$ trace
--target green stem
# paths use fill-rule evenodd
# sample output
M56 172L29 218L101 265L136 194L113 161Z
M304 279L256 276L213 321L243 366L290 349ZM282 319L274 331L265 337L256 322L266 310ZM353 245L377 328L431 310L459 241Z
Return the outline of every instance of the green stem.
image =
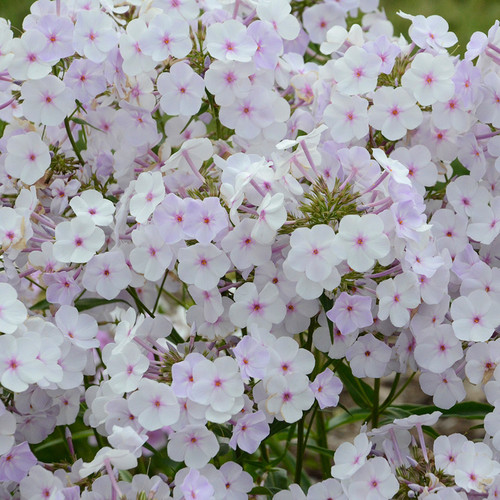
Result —
M408 379L403 385L400 390L396 393L392 399L393 400L386 403L384 402L383 407L382 405L381 411L384 411L392 402L396 400L399 396L406 388L410 383L416 374L416 372L413 372Z
M166 296L170 298L179 305L184 308L186 308L185 304L171 293L165 290L162 290L162 294L163 292Z
M309 425L306 432L304 440L304 449L306 449L309 436L310 433L312 429L312 424L316 414L318 407L317 403L315 401L312 412L311 417L309 421Z
M259 446L260 450L262 459L267 463L269 463L269 457L266 445L264 442L261 442L260 447Z
M67 117L64 120L65 127L68 137L69 140L75 153L80 164L84 167L85 163L82 157L74 139L71 130L69 120Z
M279 448L273 449L272 442L273 444L273 439L266 441L270 446L271 450L278 451L277 455L275 459L273 459L273 465L280 464L282 460L286 457L289 452L288 450L293 437L295 433L296 424L292 424L289 429L286 442L284 448L279 452Z
M156 317L155 316L144 304L140 299L137 293L133 288L129 286L126 290L133 299L140 312L144 312L152 318Z
M34 285L41 289L41 290L46 291L46 288L37 283L33 280L27 276L25 276L23 277Z
M142 446L152 452L155 456L158 455L159 452L154 447L147 443L144 443Z
M374 382L374 400L373 402L371 418L372 422L372 426L373 428L377 428L378 427L379 419L379 405L380 383L380 379L376 378Z
M86 291L84 288L81 293L74 299L74 303L76 304L79 300L83 296Z
M313 318L310 322L309 328L308 329L306 342L305 349L306 349L310 352L311 352L313 339L313 334L316 328L316 320Z
M207 89L206 91L207 97L210 105L212 109L213 115L216 121L217 140L218 138L219 140L222 136L222 131L221 124L219 120L219 116L218 109L213 96Z
M102 449L105 445L105 444L102 437L97 431L94 427L93 429L92 429L98 445L99 449Z
M298 423L297 440L297 453L294 482L300 485L300 481L302 473L303 458L304 452L304 421L305 417L304 415Z
M165 272L164 276L159 289L153 308L152 312L153 314L155 313L158 306L163 288L164 285L168 275L168 268Z
M64 429L60 426L58 426L59 432L61 434L64 447L68 455L70 462L74 462L68 442L67 442Z
M381 405L381 408L385 408L387 406L391 403L393 399L392 399L397 389L401 375L400 373L397 373L394 379L392 384L391 389L388 395Z
M327 435L323 413L318 411L316 422L317 422L317 442L319 446L325 449L328 449ZM320 461L324 479L330 477L331 473L331 463L328 457L324 455L320 455Z

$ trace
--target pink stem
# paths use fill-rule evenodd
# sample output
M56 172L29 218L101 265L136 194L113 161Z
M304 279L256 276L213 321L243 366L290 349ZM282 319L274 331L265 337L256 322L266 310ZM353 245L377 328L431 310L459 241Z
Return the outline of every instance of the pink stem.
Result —
M112 487L112 500L116 500L120 498L122 498L123 495L116 480L116 478L113 472L111 464L109 458L106 458L104 461L107 473L110 479Z
M309 163L312 169L318 178L320 176L314 162L312 158L312 156L306 143L305 140L303 140L299 142Z
M355 170L351 170L351 171L347 177L338 188L339 191L342 191L347 185L355 176L356 175Z
M500 48L490 42L487 45L487 47L500 54Z
M19 278L23 278L32 274L35 272L39 271L38 270L34 268L30 268L30 269L20 274L19 273Z
M265 194L257 183L253 178L250 182L250 183L259 194L263 197L265 197Z
M485 54L492 59L495 63L500 65L500 58L487 50L486 49Z
M423 456L426 463L429 463L426 446L421 424L417 424L416 426L419 439L422 450Z
M357 209L358 210L365 210L369 208L373 208L380 205L385 204L389 201L393 201L392 200L390 197L386 197L386 198L363 205L358 206Z
M240 6L241 0L236 0L235 3L232 16L234 20L235 18L236 20L238 13L238 11Z
M312 183L316 182L315 181L309 174L295 157L294 156L292 160L294 164L297 167L304 177Z
M195 176L203 183L205 183L205 180L194 163L190 157L189 153L187 151L183 151L182 154Z
M476 140L480 140L490 138L495 136L499 134L500 134L500 130L497 130L497 131L486 134L476 136Z
M381 272L373 274L368 274L363 277L367 278L372 278L370 279L382 277L401 271L401 265L399 264L391 268Z
M244 205L240 205L239 209L244 212L249 213L253 215L258 215L258 212L256 210L249 208Z
M244 25L247 26L251 23L255 16L256 12L255 8L245 19L243 22Z
M11 99L0 105L0 110L4 109L11 105L15 100L13 97L12 99Z
M373 190L381 184L389 174L389 172L388 171L384 171L377 181L367 188L366 190L359 194L359 196L361 196Z

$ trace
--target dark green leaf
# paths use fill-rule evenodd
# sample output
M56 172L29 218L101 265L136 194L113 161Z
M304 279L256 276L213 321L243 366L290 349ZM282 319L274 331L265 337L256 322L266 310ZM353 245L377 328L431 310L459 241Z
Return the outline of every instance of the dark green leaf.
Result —
M99 306L106 305L119 302L124 303L131 307L129 303L121 299L114 299L110 300L97 298L84 298L86 299L81 299L75 302L75 306L79 312L91 309Z
M424 433L435 439L441 435L431 427L427 426L422 426L422 429Z
M86 125L96 130L103 132L104 131L86 121L80 118L79 118L74 117L70 120L80 125Z
M329 298L323 293L320 297L320 302L325 312L329 311L333 306L333 300ZM332 343L334 342L334 337L333 324L327 317L327 322Z
M329 431L336 428L344 425L366 420L370 416L371 412L365 409L358 408L352 409L349 413L345 413L330 419L327 425L327 430Z
M271 436L277 433L282 431L291 425L292 424L287 423L287 422L275 420L270 426L270 432L269 436Z
M458 159L455 159L451 164L451 165L453 169L453 174L454 176L458 176L469 175L470 171L465 167L464 167Z
M45 299L43 299L30 307L30 310L36 311L34 310L39 310L43 311L48 309L49 308L51 304Z
M349 366L348 366L340 362L334 366L336 373L341 380L344 386L356 404L362 408L371 408L375 397L373 390L370 386L360 379L353 376L352 372Z
M454 417L470 419L483 419L485 415L493 411L494 407L486 403L475 402L471 401L472 402L465 402L459 403L447 410L441 409L432 405L427 406L417 405L396 405L392 407L402 409L413 415L420 415L437 411L442 412L444 417Z
M308 443L307 448L320 454L328 457L333 458L333 457L335 453L334 451L317 446Z
M178 344L180 344L184 342L184 340L177 331L173 328L171 333L168 336L168 340L177 345Z
M252 489L249 493L249 495L263 495L270 496L270 497L282 490L275 488L268 488L261 486L257 486Z
M211 424L210 428L217 436L229 438L233 435L229 428L219 424Z
M119 473L120 479L129 483L133 482L132 481L133 476L132 475L129 471L123 470L119 470Z
M278 488L279 490L283 490L288 488L289 483L287 471L285 469L277 468L271 471L270 471L267 477L265 482L265 486L269 488Z

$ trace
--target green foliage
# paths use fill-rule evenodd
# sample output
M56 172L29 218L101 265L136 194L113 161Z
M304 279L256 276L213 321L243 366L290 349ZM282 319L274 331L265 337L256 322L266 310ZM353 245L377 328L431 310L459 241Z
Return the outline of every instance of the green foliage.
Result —
M341 181L337 179L332 191L325 180L320 177L311 187L310 191L304 195L304 200L298 209L304 215L295 219L294 223L284 226L281 232L289 233L299 227L307 227L311 228L319 224L326 224L336 228L341 219L347 215L352 214L359 214L356 208L355 199L359 196L352 193L352 188L350 184L343 186Z
M458 36L458 45L455 52L463 54L473 32L482 31L486 33L496 19L500 19L500 2L493 0L420 0L416 2L412 0L380 0L380 7L385 9L387 16L394 25L396 35L402 34L408 39L408 29L411 22L396 15L399 10L409 14L426 16L439 15L446 19L450 28Z
M0 16L7 19L11 21L14 33L16 35L20 34L23 19L29 12L30 7L34 0L0 0Z

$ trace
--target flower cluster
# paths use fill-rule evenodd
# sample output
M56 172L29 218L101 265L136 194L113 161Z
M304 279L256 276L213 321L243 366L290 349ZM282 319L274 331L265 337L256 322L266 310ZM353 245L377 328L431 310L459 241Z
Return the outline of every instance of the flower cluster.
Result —
M497 497L500 492L500 34L498 20L488 33L474 33L462 58L448 51L458 41L442 17L400 14L410 22L409 40L398 36L375 0L36 0L16 38L7 20L0 18L0 462L0 498L210 500L258 498L325 500L411 498L456 499ZM456 414L484 421L484 439L474 441L456 433L429 441L439 420ZM416 374L422 393L432 399L433 405L403 405L396 402ZM328 434L342 424L365 422L358 436L333 449ZM465 401L471 383L488 403ZM382 398L381 379L391 387Z

